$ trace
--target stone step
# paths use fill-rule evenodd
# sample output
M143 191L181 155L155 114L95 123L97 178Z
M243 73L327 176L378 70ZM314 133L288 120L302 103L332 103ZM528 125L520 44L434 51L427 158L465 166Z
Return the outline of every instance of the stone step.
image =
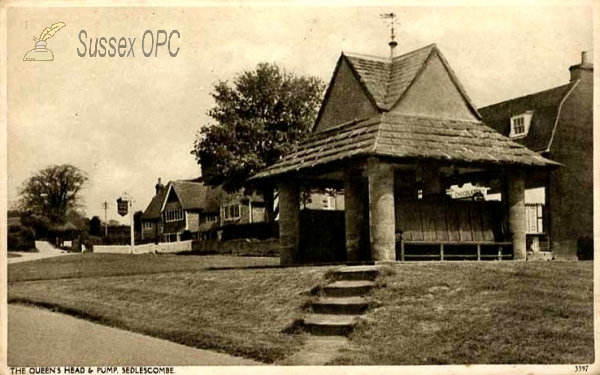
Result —
M351 314L355 315L363 313L370 308L371 303L369 300L363 297L324 297L313 303L311 307L313 312L317 314L339 314L346 315Z
M332 276L334 280L345 280L349 281L354 280L367 280L374 281L378 275L380 271L378 266L366 265L361 266L350 266L338 269L333 271Z
M358 317L354 315L341 315L319 314L310 314L305 317L303 324L305 330L314 335L321 335L325 336L338 335L348 335L357 323Z
M323 295L327 297L343 297L362 296L369 293L375 285L373 281L355 280L348 281L344 280L342 281L336 281L323 287L322 290Z

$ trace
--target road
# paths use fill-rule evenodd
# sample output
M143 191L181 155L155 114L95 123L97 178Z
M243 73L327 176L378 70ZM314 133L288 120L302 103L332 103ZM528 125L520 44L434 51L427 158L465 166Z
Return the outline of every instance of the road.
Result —
M35 245L38 252L14 252L20 255L19 257L11 258L7 258L7 263L10 264L36 260L59 256L71 255L70 253L56 248L47 242L45 241L36 241Z
M261 363L224 354L192 348L167 341L93 323L87 321L37 308L15 305L8 305L8 365L12 367L55 366L104 366L108 365L121 366L234 366L261 365Z

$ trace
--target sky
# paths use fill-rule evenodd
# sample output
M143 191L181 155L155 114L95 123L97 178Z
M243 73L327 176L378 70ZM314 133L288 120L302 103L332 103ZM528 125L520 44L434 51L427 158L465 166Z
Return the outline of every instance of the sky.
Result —
M396 35L398 55L436 42L475 105L479 107L561 85L569 81L568 67L580 62L582 50L593 56L592 8L584 2L577 6L432 7L372 6L290 6L283 3L253 5L173 7L12 7L7 9L8 127L7 197L9 205L17 200L19 187L38 170L50 165L71 164L83 170L90 179L82 194L83 209L88 217L97 215L104 219L103 201L109 203L108 218L126 222L116 212L116 199L126 191L134 198L134 210L144 210L152 197L158 176L165 181L198 177L200 170L191 152L197 131L212 122L206 113L214 104L210 95L213 84L220 80L232 80L238 72L254 69L259 62L273 62L293 73L316 76L329 83L341 51L384 56L389 56L389 26L379 15L392 12L397 14ZM91 38L137 38L132 47L136 57L79 57L84 48L80 38L81 29L87 32L86 46ZM24 55L35 46L34 36L39 37L44 27L63 21L67 25L46 42L54 56L54 62L23 62ZM147 57L143 54L142 39L147 29L156 39L158 30L179 31L171 37L171 51L180 51L172 58L164 45ZM151 38L147 33L144 46L149 52Z

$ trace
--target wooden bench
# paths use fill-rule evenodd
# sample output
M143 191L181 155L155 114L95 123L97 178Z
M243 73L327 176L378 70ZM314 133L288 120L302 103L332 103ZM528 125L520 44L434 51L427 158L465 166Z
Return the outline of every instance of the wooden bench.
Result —
M479 260L492 258L501 260L512 258L512 251L505 251L512 248L512 242L506 240L502 226L503 211L501 202L482 202L451 200L427 201L402 201L396 202L396 231L400 254L400 260L404 261L406 257L417 258L438 258L442 260L450 258L471 258ZM406 254L406 245L435 246L439 248L439 254ZM456 247L471 246L476 248L476 253L459 254L455 253L447 254L444 249L449 246ZM482 247L492 247L498 250L492 254L482 253Z

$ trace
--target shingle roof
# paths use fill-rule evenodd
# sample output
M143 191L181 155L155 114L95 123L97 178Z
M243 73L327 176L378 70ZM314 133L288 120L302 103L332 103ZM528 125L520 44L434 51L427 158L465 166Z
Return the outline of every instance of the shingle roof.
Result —
M384 113L374 117L355 121L314 134L306 141L300 144L295 152L285 156L282 160L255 175L252 180L267 178L287 173L294 172L354 157L381 156L390 157L397 160L434 160L452 163L463 162L478 164L491 164L504 165L513 164L527 166L549 166L558 164L542 157L536 153L498 133L481 122L410 116L392 113Z
M435 44L432 44L419 49L391 59L357 54L343 54L367 93L380 110L389 111L400 99L421 72L430 56L437 54L448 71L452 79L470 107L477 113L476 109L472 103L447 62Z
M534 111L531 121L529 132L526 137L514 141L522 144L535 151L545 151L549 149L552 135L556 122L560 105L563 99L573 87L576 83L570 83L555 88L513 99L478 109L486 124L490 126L506 136L510 133L510 120L512 116L518 115L530 110Z

